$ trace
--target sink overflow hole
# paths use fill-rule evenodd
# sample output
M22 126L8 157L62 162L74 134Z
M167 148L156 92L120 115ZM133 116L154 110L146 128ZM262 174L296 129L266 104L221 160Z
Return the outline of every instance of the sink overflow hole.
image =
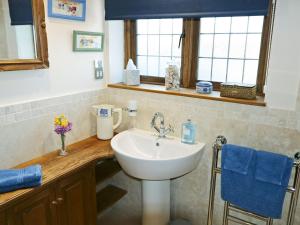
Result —
M160 146L160 145L157 141L156 146Z

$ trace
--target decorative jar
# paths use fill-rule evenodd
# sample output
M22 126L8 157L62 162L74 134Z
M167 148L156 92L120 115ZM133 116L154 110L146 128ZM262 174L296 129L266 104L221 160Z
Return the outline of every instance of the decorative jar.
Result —
M172 61L168 63L165 73L165 85L167 90L179 90L180 88L180 70L177 62L173 61Z
M197 83L196 86L196 91L197 93L206 94L210 94L213 90L213 86L211 82L203 81L201 81Z

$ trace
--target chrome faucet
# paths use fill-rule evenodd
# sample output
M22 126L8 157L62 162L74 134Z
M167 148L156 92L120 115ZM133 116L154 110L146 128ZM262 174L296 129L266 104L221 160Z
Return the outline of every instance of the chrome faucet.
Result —
M172 132L173 134L174 130L174 129L170 124L168 128L165 127L164 121L164 117L162 113L158 112L156 112L153 117L151 123L151 127L155 129L159 134L158 135L159 138L165 138L168 133ZM156 125L156 121L159 117L160 121L160 125L159 127Z

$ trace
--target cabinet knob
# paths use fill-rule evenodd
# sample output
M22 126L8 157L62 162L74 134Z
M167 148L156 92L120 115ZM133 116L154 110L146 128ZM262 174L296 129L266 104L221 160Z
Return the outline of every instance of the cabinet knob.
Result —
M64 199L60 197L56 200L59 202L62 202Z
M53 206L54 205L57 205L58 204L57 201L52 201Z

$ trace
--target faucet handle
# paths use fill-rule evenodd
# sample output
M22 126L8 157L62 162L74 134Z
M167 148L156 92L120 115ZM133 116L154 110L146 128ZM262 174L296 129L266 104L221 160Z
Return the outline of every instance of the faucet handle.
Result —
M173 126L169 124L168 128L170 132L174 133L175 131L174 126Z
M150 125L152 129L155 125L155 117L153 117L150 124Z

